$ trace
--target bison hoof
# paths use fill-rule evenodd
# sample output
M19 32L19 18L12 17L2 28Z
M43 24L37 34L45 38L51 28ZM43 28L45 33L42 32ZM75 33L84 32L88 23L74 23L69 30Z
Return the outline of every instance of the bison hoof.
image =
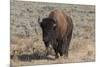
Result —
M56 59L60 57L58 56L57 54L55 57Z
M50 55L48 54L50 53L46 52L46 56Z
M68 58L68 54L66 55L62 56L66 59Z

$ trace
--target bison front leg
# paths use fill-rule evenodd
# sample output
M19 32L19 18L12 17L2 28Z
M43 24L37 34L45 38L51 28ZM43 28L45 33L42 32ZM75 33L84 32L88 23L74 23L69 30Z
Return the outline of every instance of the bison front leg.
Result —
M58 52L57 48L54 48L55 54L55 58L59 58L58 53Z
M46 52L46 56L50 55L49 54L49 43L47 42L45 42Z
M59 40L58 48L60 56L68 57L68 53L69 45L67 39L68 38L64 39L63 38L60 42Z
M56 39L52 41L52 45L55 52L55 58L59 58L58 53L58 49L57 48L58 44L56 40Z

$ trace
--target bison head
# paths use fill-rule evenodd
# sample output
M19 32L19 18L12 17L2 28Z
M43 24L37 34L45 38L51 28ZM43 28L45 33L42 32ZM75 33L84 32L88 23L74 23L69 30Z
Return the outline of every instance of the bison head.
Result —
M44 43L48 43L54 39L55 39L56 33L56 22L51 18L45 18L41 20L43 21L39 23L41 24L40 25L42 29L43 33L43 39Z

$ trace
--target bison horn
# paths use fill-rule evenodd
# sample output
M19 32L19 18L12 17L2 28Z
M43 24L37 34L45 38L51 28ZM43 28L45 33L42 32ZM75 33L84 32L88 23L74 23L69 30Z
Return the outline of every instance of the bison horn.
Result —
M40 17L39 15L38 21L39 25L41 21L40 18Z
M56 27L56 24L53 24L53 27Z

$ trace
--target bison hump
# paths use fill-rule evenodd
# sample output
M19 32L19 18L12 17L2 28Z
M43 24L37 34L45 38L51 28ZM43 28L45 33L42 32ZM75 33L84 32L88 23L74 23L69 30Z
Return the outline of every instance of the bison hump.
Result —
M58 37L61 37L59 38L63 37L66 32L67 28L67 24L68 25L66 20L66 16L63 11L59 10L55 10L51 12L49 16L49 17L54 19L56 22L57 26L57 30L58 34L57 32Z

